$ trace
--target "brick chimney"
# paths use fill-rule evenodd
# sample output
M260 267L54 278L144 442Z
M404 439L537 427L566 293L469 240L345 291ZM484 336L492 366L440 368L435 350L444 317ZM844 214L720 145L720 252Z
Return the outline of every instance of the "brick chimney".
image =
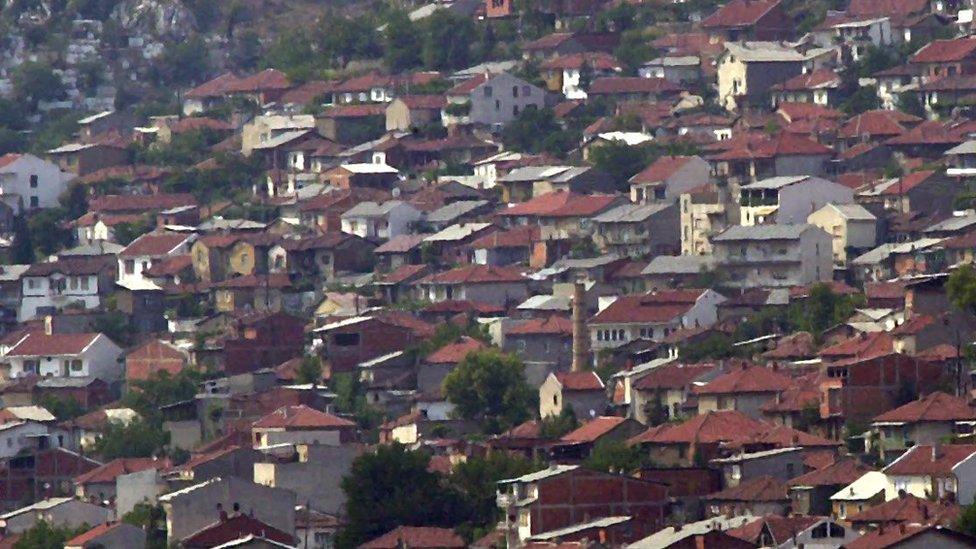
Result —
M584 301L585 297L585 288L582 280L577 280L574 285L574 289L572 303L572 317L573 335L572 347L573 353L571 371L576 372L580 372L584 370L589 356L589 337L586 330L585 321Z

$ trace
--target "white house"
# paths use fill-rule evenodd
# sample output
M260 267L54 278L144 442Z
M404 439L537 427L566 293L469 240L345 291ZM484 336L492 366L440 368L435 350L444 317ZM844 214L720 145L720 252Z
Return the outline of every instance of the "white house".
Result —
M944 444L937 443L926 445L915 445L882 470L888 479L885 497L889 501L898 497L898 492L903 491L920 498L934 497L941 499L952 493L959 504L968 505L973 503L976 492L976 445L968 444Z
M833 244L833 254L835 266L846 267L848 259L874 248L877 243L877 218L861 205L857 204L831 204L826 205L808 216L807 222L819 227L832 236Z
M592 349L596 351L617 347L638 339L660 341L681 328L709 327L717 321L717 306L727 298L710 289L687 289L683 290L668 290L644 294L620 296L604 307L588 321Z
M447 105L442 112L442 119L445 125L464 124L496 125L509 123L528 107L542 108L545 103L545 91L526 81L506 73L498 74L482 74L461 83L446 92Z
M28 332L2 356L4 370L7 378L16 378L28 376L55 377L68 378L95 377L110 383L121 379L124 369L124 354L122 349L102 333L64 333L54 334L42 332Z
M26 449L36 449L40 447L39 441L46 438L52 448L61 446L57 437L49 436L49 426L36 421L20 420L15 420L0 424L0 458L8 458L16 455Z
M380 239L387 240L397 236L411 232L411 225L422 218L423 213L406 202L398 200L391 200L380 204L371 201L361 202L341 215L341 231L369 239Z
M159 261L177 255L188 254L192 243L196 236L191 233L167 232L153 232L141 235L124 248L118 255L118 281L122 283L137 283L145 281L142 273Z
M827 204L848 204L854 202L853 190L843 185L814 176L779 176L760 180L741 187L740 200L740 221L742 225L757 225L767 223L792 224L805 223L809 215Z
M716 263L728 278L725 285L736 288L784 288L831 280L833 275L832 237L817 226L806 224L771 224L750 226L732 226L712 239Z
M67 188L67 182L76 175L61 171L58 165L30 154L9 153L0 157L0 194L19 196L20 208L28 209L49 208L59 206L58 198ZM14 211L19 213L19 208Z
M109 257L83 256L62 257L56 261L32 264L21 277L21 300L18 320L24 321L56 311L70 305L91 309L97 308L101 302L101 296L109 290L114 276L112 271L116 260Z

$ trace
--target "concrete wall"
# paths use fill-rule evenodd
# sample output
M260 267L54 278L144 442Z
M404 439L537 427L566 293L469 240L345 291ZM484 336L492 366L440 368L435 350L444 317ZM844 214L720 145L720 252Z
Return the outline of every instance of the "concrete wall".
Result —
M116 518L120 519L139 503L146 502L154 504L160 492L160 482L156 468L151 468L134 473L119 475L116 479Z
M330 514L341 513L345 503L345 495L341 488L342 478L349 473L354 459L363 451L358 445L327 446L311 445L306 447L306 461L287 463L254 463L254 481L268 486L290 490L296 494L298 503L302 505L308 502L314 510Z

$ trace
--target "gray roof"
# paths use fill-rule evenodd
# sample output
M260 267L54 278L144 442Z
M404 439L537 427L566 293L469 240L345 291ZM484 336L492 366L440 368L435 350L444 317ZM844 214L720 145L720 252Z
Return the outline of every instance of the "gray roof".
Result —
M12 264L8 265L4 265L0 266L0 281L10 281L17 280L30 268L30 264Z
M965 142L950 149L945 152L944 155L974 154L976 154L976 140L971 140Z
M225 218L217 216L202 222L196 229L205 232L219 230L256 230L266 228L268 224L260 222L244 219Z
M553 180L557 177L565 178L566 172L573 170L577 174L590 169L571 166L527 166L514 169L504 176L497 180L501 182L527 182L545 180Z
M831 203L824 206L836 210L840 215L849 220L876 221L877 218L868 210L859 204L854 203L848 204L837 204Z
M533 535L527 538L532 541L543 541L554 540L570 534L587 530L594 528L605 528L631 520L631 516L612 516L597 519L579 524L574 524L570 526Z
M361 202L352 208L341 214L340 218L365 217L381 217L387 215L395 208L406 203L399 200L390 200L381 204L371 201Z
M427 216L427 221L433 223L439 223L450 222L470 212L488 205L488 201L484 200L472 200L470 201L457 201L446 205L431 212Z
M631 223L645 221L653 215L666 209L673 204L652 203L646 204L634 204L628 203L621 205L594 217L593 221L599 223Z
M891 254L896 244L890 243L885 243L851 260L851 263L857 265L875 265L887 259Z
M607 254L591 258L581 258L577 259L571 258L564 258L557 261L551 266L555 268L576 269L589 269L606 265L618 260L620 257L615 254Z
M794 240L799 239L803 232L812 227L812 225L806 224L768 224L764 225L744 226L739 225L733 226L713 238L713 242L749 241L760 240Z
M801 62L808 57L795 49L782 43L776 42L756 42L726 42L725 47L728 52L745 62Z
M265 141L254 146L253 149L257 150L272 149L282 146L302 137L309 133L312 130L305 129L301 130L293 130L284 132Z
M948 231L959 231L967 228L976 223L976 214L969 214L961 216L954 216L932 225L923 230L924 233Z
M650 66L698 66L701 62L699 56L663 56L650 60L644 64L645 67Z
M696 535L705 534L713 530L723 531L753 522L757 517L747 514L729 518L724 516L716 517L684 525L678 531L673 527L667 527L626 547L629 549L657 549L671 546L685 539Z
M714 258L709 255L682 255L678 256L655 256L650 262L641 272L647 275L688 274L696 274L704 270L710 269L714 264Z
M80 245L70 249L59 252L58 256L87 256L110 255L116 255L126 247L113 242L101 240L95 240L88 244Z
M743 189L779 189L813 178L810 176L778 176L760 180L740 187Z
M492 74L511 71L519 66L522 61L516 60L504 60L502 61L491 61L483 63L458 71L451 75L451 79L458 80L465 80L470 78L487 72Z
M505 483L520 482L525 483L534 482L577 469L579 465L552 465L550 467L518 477L499 481L500 484Z
M447 227L440 231L425 238L423 242L460 241L472 235L486 229L492 225L489 223L466 223L462 224L455 224Z

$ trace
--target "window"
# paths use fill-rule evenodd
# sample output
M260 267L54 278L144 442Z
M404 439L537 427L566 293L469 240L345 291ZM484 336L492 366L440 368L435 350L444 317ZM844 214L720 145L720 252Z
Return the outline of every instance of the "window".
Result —
M29 201L31 209L32 208L38 208L39 206L39 200L37 196L31 196Z
M89 288L89 277L85 276L84 276L80 278L80 288L83 290L88 290Z
M357 333L342 333L333 335L333 343L337 346L355 346L359 345L360 339L360 335Z
M79 372L81 371L83 366L82 361L83 360L77 359L70 361L70 370L74 372Z
M134 272L134 267L135 263L134 260L125 260L124 265L124 269L126 274L133 274Z
M29 289L37 289L38 285L38 280L34 278L31 278L27 279L27 284Z
M531 87L528 85L523 85L522 88L522 95L526 97L530 97L531 95Z
M518 86L513 86L512 89L512 94L514 98L518 98L519 94L519 90Z
M520 111L518 105L514 105L513 108L513 116L518 116Z
M491 86L485 86L484 89L484 96L489 98L493 96L493 91Z
M500 100L495 100L495 109L496 111L500 110Z

